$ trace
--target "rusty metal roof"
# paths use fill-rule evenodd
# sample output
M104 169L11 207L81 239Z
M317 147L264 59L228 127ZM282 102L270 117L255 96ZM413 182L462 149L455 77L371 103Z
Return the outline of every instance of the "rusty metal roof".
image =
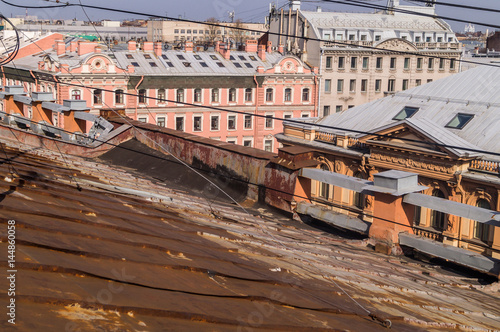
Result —
M17 307L16 328L23 331L102 330L130 331L189 330L229 331L262 329L288 331L334 330L369 331L386 330L379 321L371 319L349 296L382 320L391 319L393 331L465 329L492 329L500 327L500 303L497 283L483 285L477 278L408 259L383 255L372 251L364 240L349 240L297 222L263 208L246 213L240 208L218 201L211 202L200 195L195 195L161 182L154 182L122 167L66 155L64 159L57 153L12 142L3 142L0 154L0 189L1 251L6 252L6 221L16 219L16 301ZM6 257L2 254L1 278L6 278ZM4 302L8 297L3 286L1 296ZM2 319L0 326L3 330L10 326Z

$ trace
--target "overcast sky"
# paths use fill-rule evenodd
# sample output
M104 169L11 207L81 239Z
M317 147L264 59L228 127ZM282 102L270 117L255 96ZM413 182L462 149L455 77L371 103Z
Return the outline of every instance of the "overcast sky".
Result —
M262 22L268 13L270 0L184 0L180 1L160 0L127 1L123 0L81 0L85 4L114 8L175 17L182 16L190 19L203 20L209 17L215 17L220 20L229 20L228 12L235 11L235 18L240 18L245 21ZM437 5L437 11L438 15L500 25L500 13L471 10ZM57 18L86 20L83 11L77 7L48 9L29 9L27 14L47 18ZM324 11L361 12L372 11L374 10L319 1L303 1L302 8L312 10L320 5ZM88 9L88 14L92 20L146 18L140 15L122 14L109 11L92 10ZM436 2L464 4L478 7L500 9L500 0L438 0ZM6 16L25 15L25 10L0 3L0 11ZM40 5L44 6L52 4L41 0L7 0L20 5L24 4L33 6ZM464 30L465 23L447 21L457 33ZM366 0L366 2L385 6L387 0ZM288 0L279 0L274 2L287 8ZM79 0L60 0L63 2L78 3ZM485 30L486 27L476 25L476 30ZM496 30L490 27L490 31Z

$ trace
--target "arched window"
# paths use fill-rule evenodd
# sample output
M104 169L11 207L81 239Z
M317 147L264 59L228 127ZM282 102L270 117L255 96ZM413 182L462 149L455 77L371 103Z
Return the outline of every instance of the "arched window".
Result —
M292 100L292 89L290 88L286 88L284 94L284 101L287 102L291 102Z
M302 95L302 101L305 102L309 101L309 90L310 92L309 88L305 88L304 90L303 88Z
M115 91L115 104L124 104L124 91L120 89Z
M330 185L327 183L321 182L320 185L319 192L319 196L325 199L328 199L330 196ZM321 164L321 169L325 171L330 171L329 167L325 164L323 164L322 166Z
M442 212L434 210L433 211L432 209L431 214L430 226L435 229L441 231L445 229L446 214ZM444 194L441 190L437 189L436 189L432 192L432 196L441 198L445 198Z
M489 240L489 230L490 226L487 224L482 223L475 221L474 224L474 238L486 242ZM479 199L476 203L476 206L482 208L490 210L491 208L490 204L487 200L483 199Z
M230 88L229 91L229 102L236 102L236 89L234 88Z
M75 100L81 100L81 91L79 90L73 90L71 96L72 99ZM49 89L50 91L50 86Z
M146 102L146 89L140 89L138 92L138 103L141 104L145 104Z
M266 102L272 102L273 100L273 89L271 88L267 88L266 91Z
M93 92L93 101L95 105L99 105L102 104L102 90L100 89L95 89Z
M178 89L177 92L176 97L176 101L179 103L183 103L184 101L184 89Z
M364 209L365 205L365 195L359 192L354 192L353 197L353 205L356 207L360 209ZM363 179L362 173L361 172L357 172L354 176L356 178Z

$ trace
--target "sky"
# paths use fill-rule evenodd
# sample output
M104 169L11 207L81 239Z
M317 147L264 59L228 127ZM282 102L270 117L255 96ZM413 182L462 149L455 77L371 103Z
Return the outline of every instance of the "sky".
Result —
M235 11L235 19L239 18L244 21L263 22L269 11L269 2L277 3L277 7L284 6L288 8L288 0L254 0L250 1L246 0L152 0L133 1L117 0L81 0L83 4L93 5L112 8L118 8L131 11L138 11L144 13L177 17L181 16L189 19L204 20L210 17L214 17L222 21L229 21L228 12ZM500 25L500 13L442 6L436 6L438 15L467 20ZM71 19L75 17L80 20L87 20L81 8L75 7L47 9L28 9L28 15L35 15L41 18ZM359 12L374 11L371 9L367 9L354 6L341 5L322 1L302 1L302 9L313 10L320 5L324 11ZM147 18L146 16L127 14L122 14L114 12L88 9L87 12L92 20L96 21L104 19L120 20L124 19ZM496 0L437 0L437 2L463 4L486 8L500 9L500 2ZM25 14L25 10L0 3L0 10L2 14L8 17ZM42 0L6 0L19 5L44 6L53 4ZM460 32L464 30L465 23L447 20L455 32ZM388 0L367 0L365 2L380 5L386 5ZM79 3L80 0L61 0L61 2ZM488 27L476 25L476 29L485 31ZM496 30L490 27L490 31Z

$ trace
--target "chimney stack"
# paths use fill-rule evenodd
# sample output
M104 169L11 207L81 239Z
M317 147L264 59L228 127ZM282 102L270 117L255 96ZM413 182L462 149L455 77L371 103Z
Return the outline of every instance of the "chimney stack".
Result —
M188 40L185 44L185 51L188 52L193 52L194 46L193 42L189 41Z
M247 52L256 52L258 51L257 47L258 45L258 41L256 40L252 40L250 39L246 41L246 45L245 50Z
M259 45L258 48L258 56L262 61L266 61L266 47L263 45Z
M78 48L77 52L79 56L94 52L97 45L98 44L94 42L82 41L78 41Z
M71 40L70 45L69 51L71 52L75 52L77 51L77 47L78 43L77 41L72 41Z
M272 53L272 43L273 42L269 41L267 43L267 53Z
M223 43L221 44L220 45L220 54L225 58L223 59L229 60L230 58L230 46L227 44Z
M132 40L131 39L128 43L128 50L131 51L136 51L137 49L137 45L136 41Z
M160 42L155 42L154 45L154 52L156 56L160 57L162 54L162 43Z
M56 40L55 42L55 46L56 54L59 56L65 54L66 50L64 41L60 40Z
M152 52L153 50L153 42L144 42L143 45L143 51L146 52Z

